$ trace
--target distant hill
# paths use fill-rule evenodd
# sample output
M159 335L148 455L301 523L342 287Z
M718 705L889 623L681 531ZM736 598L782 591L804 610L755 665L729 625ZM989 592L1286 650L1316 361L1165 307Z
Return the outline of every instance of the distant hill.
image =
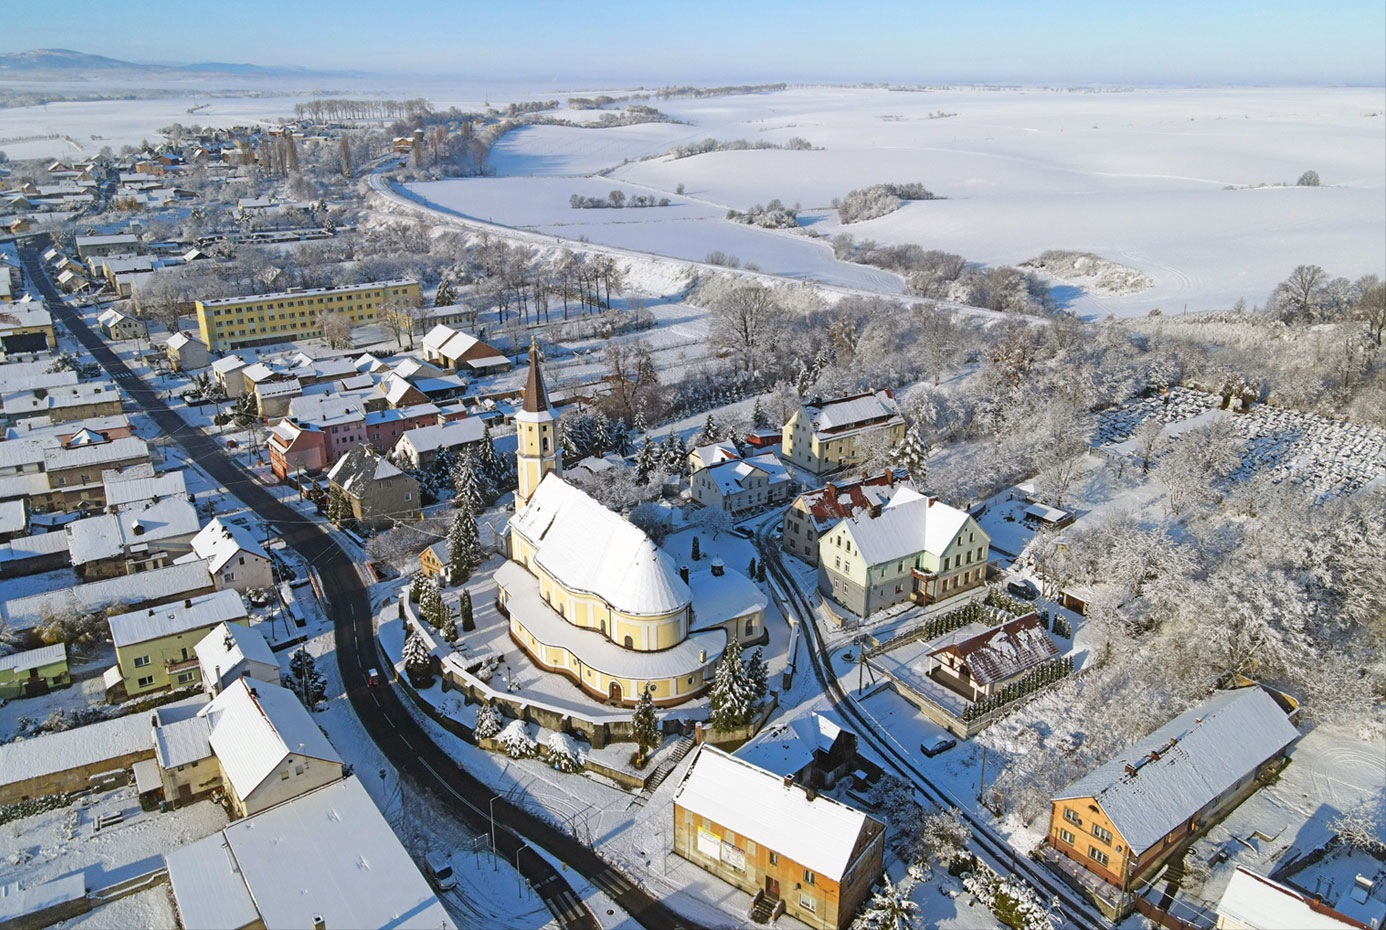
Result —
M320 72L302 68L280 67L266 67L248 64L210 62L176 65L142 64L66 49L37 49L18 52L0 53L0 77L17 77L45 73L73 71L110 73L118 71L172 74L189 72L249 76L315 75L339 74L343 72Z

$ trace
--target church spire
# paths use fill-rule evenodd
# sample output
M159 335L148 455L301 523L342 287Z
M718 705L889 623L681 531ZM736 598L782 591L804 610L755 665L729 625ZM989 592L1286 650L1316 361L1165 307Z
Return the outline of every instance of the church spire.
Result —
M532 413L544 412L551 409L543 378L539 351L533 335L528 356L528 375L523 397L523 410Z

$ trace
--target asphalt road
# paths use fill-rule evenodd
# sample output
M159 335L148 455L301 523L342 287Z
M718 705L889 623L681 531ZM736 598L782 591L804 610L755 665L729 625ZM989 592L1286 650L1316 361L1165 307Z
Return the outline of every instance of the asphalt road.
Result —
M121 387L194 462L274 528L275 532L319 573L333 619L338 667L354 711L381 752L396 768L444 802L453 815L477 834L494 832L497 853L514 864L565 930L599 930L600 924L558 869L532 848L534 843L591 881L644 928L656 930L695 927L610 866L588 846L507 801L448 757L413 719L388 681L373 689L366 686L366 669L385 665L377 651L368 593L352 560L323 526L308 521L265 489L229 457L221 445L173 412L152 388L134 374L64 301L42 266L39 255L50 243L40 236L19 250L26 270L54 315Z

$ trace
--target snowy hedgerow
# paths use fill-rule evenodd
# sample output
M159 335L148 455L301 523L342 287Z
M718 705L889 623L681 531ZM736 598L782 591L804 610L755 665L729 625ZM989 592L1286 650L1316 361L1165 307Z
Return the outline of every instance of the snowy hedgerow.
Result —
M488 701L480 706L477 711L474 732L475 736L480 739L493 737L502 730L504 722L500 713L493 703Z
M564 773L574 773L580 771L585 763L581 753L574 741L567 734L560 732L555 732L546 740L547 758L555 770Z
M517 759L532 756L537 748L537 743L530 735L528 726L524 721L516 719L510 722L501 732L498 739L505 752L513 758Z

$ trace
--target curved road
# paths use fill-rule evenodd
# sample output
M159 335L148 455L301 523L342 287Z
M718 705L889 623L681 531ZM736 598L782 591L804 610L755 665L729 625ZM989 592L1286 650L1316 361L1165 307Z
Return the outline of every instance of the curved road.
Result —
M536 844L584 876L648 930L695 927L602 860L594 850L506 800L447 756L415 721L391 686L366 687L366 669L383 664L376 647L369 596L352 560L324 527L307 520L249 477L211 437L190 426L160 399L157 392L136 376L63 300L38 259L48 237L37 237L19 250L28 275L54 315L133 400L146 410L165 435L176 441L194 462L274 528L277 534L307 562L317 568L330 604L339 670L354 712L378 748L395 767L443 801L457 818L478 835L490 832L493 825L488 812L494 802L494 834L498 854L514 864L565 930L600 930L600 924L558 870L529 844Z
M761 556L774 580L784 592L788 606L797 616L815 676L839 713L856 724L858 735L873 747L888 764L915 786L928 800L942 809L956 809L971 826L975 844L1000 864L1007 864L1031 884L1061 900L1066 921L1083 930L1108 930L1112 926L1091 905L1045 867L1017 854L1013 847L970 811L954 804L948 794L933 783L904 752L877 734L877 725L859 710L852 699L844 693L831 669L831 656L824 653L812 606L783 566L779 549L764 531L772 524L766 523L756 535Z

